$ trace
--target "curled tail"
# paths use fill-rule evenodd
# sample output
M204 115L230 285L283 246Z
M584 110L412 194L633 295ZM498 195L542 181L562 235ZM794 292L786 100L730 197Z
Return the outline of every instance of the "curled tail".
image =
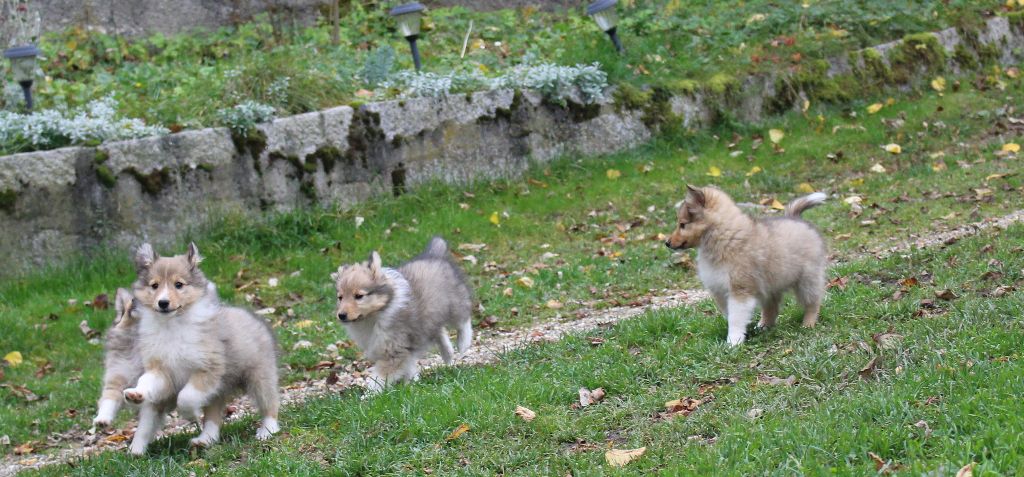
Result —
M821 204L826 200L827 196L825 193L820 192L816 192L811 194L795 199L786 206L785 211L785 216L797 218L800 217L803 211Z
M434 236L429 242L421 255L424 257L432 257L445 258L449 256L449 250L447 242L439 236Z

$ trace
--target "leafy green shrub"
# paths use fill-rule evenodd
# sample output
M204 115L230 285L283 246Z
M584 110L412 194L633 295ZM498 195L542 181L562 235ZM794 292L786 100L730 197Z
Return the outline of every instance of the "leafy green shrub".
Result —
M230 108L225 108L218 111L218 116L222 125L228 127L240 135L245 135L254 128L257 124L268 122L274 118L275 108L271 106L253 101L246 101Z
M384 45L375 49L372 53L367 56L365 64L360 75L365 83L370 89L375 88L386 80L390 74L395 60L395 50L389 45Z

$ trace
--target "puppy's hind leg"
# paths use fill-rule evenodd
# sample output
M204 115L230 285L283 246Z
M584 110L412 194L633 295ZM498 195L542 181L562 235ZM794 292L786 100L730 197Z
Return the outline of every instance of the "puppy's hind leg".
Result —
M471 346L473 337L472 322L471 318L468 315L459 325L457 332L457 344L459 353L465 353Z
M442 328L438 329L437 344L443 361L447 364L452 364L454 356L454 350L446 329Z
M815 274L802 280L797 286L795 290L796 298L804 308L804 313L802 326L806 328L811 328L815 326L818 320L820 308L822 302L825 294L825 281L823 273L815 273Z
M256 433L256 437L259 441L268 439L281 429L277 419L280 406L280 396L278 388L278 377L276 368L272 365L256 375L249 383L248 390L262 416L262 422Z
M756 300L752 297L730 295L727 302L728 312L727 318L728 324L728 330L727 341L730 345L735 346L739 345L745 340L746 328L752 319L753 311L756 306Z

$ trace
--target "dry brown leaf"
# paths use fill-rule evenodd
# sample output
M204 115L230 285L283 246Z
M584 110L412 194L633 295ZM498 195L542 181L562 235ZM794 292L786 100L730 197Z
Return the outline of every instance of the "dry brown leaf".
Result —
M876 333L872 335L872 339L876 342L879 347L883 349L891 349L897 346L904 336L893 332L891 329L889 331L882 333Z
M578 406L583 407L599 403L605 396L605 390L602 388L598 388L593 390L589 390L585 388L579 388L579 399Z
M876 356L869 361L863 368L858 371L858 373L863 379L867 379L873 376L881 362L881 356Z
M99 336L99 332L95 330L91 329L86 320L82 320L79 325L80 330L86 339L91 339L95 338Z
M109 298L107 294L98 294L92 301L92 305L93 309L98 310L105 310L109 308Z
M536 413L528 408L521 406L517 406L515 410L515 414L527 422L530 422L536 418Z
M451 441L460 437L463 433L470 431L470 426L464 423L458 426L451 434L446 437L446 441Z
M945 300L953 300L959 297L954 293L954 292L948 289L943 290L935 291L935 297Z
M13 453L16 455L24 455L31 454L35 449L33 446L34 442L30 441L22 444L18 446L13 449Z
M776 386L776 385L793 386L797 380L795 375L791 375L785 379L766 375L759 375L757 379L758 383Z
M956 474L956 477L973 477L973 467L977 464L972 462L960 468Z
M563 306L563 304L557 300L551 299L546 302L546 307L550 309L561 309Z
M606 452L605 455L606 462L613 467L622 467L643 455L646 451L646 447L641 447L641 448L625 450L619 449L611 449Z

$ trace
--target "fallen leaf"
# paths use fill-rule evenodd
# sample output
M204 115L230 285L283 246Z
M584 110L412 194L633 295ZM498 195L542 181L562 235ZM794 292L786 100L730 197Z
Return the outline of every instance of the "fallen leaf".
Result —
M874 165L869 169L871 172L883 174L887 172L886 168L877 162L875 165Z
M465 250L475 252L479 252L487 248L487 244L481 243L460 243L457 247L458 250Z
M293 345L292 350L298 350L312 347L313 343L307 340L300 340Z
M23 361L22 354L18 351L12 351L4 356L4 360L8 363L13 367L20 365Z
M785 137L785 133L779 129L769 129L769 137L772 143L777 144Z
M606 452L605 455L606 462L613 467L622 467L643 455L646 451L646 447L642 447L640 448L627 450L617 449L611 449Z
M481 320L480 325L481 328L491 328L495 326L499 321L496 315L489 315Z
M526 288L531 288L534 286L534 282L532 278L526 276L522 276L516 280L516 283Z
M870 105L867 107L867 112L870 114L874 114L878 112L883 108L883 104L879 103L875 103Z
M946 80L940 76L933 79L930 83L931 87L936 91L941 92L946 88Z
M12 450L15 455L24 455L31 454L35 450L33 446L33 442L30 441L17 446Z
M703 400L688 397L683 399L678 399L669 401L664 404L668 417L687 416L693 413L703 402Z
M490 223L494 225L500 225L500 217L498 213L499 212L492 212L492 213L489 218Z
M935 297L945 300L953 300L959 297L954 293L954 292L948 289L940 290L935 291Z
M878 367L881 361L881 357L877 356L869 361L865 366L861 368L858 372L861 378L866 379L870 378L874 374Z
M797 380L794 374L784 379L767 375L759 375L757 379L758 383L763 384L775 386L781 385L788 386L793 386Z
M79 325L79 329L86 339L91 339L95 338L99 336L99 332L95 330L91 329L86 320L82 320Z
M797 190L798 192L803 193L812 193L816 190L810 184L805 182L798 185Z
M470 431L470 426L464 423L458 426L451 434L446 437L446 441L451 441L460 437L463 433Z
M22 398L27 402L34 402L40 400L41 398L33 392L24 386L9 384L4 384L0 386L1 387L6 388L10 390L15 395Z
M762 167L757 166L753 166L745 175L749 177L754 175L763 171Z
M878 472L884 474L889 474L904 468L904 466L895 462L887 461L871 451L867 454L874 461Z
M876 333L872 335L872 339L876 342L879 347L883 349L891 349L896 347L903 338L902 335L890 331L882 333Z
M536 418L536 413L528 408L521 406L516 406L515 414L527 422L530 422Z
M710 166L708 172L705 174L712 177L720 177L722 173L721 169L716 166Z
M313 325L313 321L308 319L304 320L302 320L297 322L293 324L293 327L301 329Z
M605 390L602 388L598 388L593 390L589 390L585 388L579 388L579 407L586 407L590 405L599 403L605 396Z
M124 442L128 440L128 436L124 435L125 434L118 433L105 438L104 441L108 443L117 443Z
M955 477L973 477L973 468L977 463L971 462L958 470Z
M105 310L109 308L109 298L107 294L98 294L92 301L92 306L94 310Z
M899 154L903 151L900 145L893 143L891 143L884 146L884 150L889 153L894 155Z
M1020 145L1016 143L1007 143L1002 146L1001 150L1007 153L1018 153L1020 150Z
M936 162L931 166L932 170L936 172L940 172L947 169L945 162Z
M557 300L551 299L546 302L546 307L550 309L561 309L563 306L563 304Z
M621 177L621 173L619 170L615 169L609 169L606 171L606 175L609 180L615 180Z
M770 206L772 209L779 210L785 210L785 205L781 203L778 199L772 199L772 203L771 201Z
M750 419L756 419L760 417L765 413L764 409L758 408L753 408L749 410L748 410L746 414L746 416Z

